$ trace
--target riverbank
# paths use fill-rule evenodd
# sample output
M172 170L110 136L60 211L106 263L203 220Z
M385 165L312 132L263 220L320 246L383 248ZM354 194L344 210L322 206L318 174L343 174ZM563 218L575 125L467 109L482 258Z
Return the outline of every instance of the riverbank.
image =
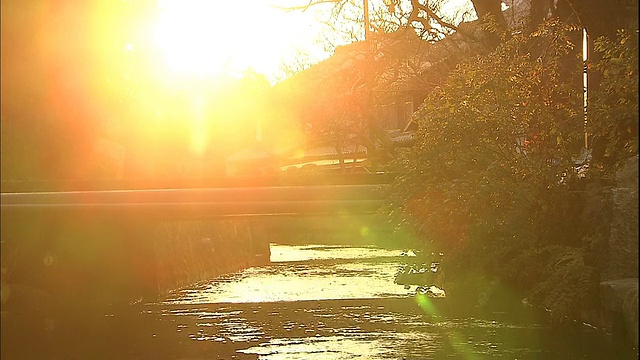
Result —
M98 219L89 217L68 218L60 216L46 217L40 213L39 216L3 218L2 269L2 323L12 330L15 324L27 323L34 327L33 331L49 331L59 317L94 314L104 315L126 310L128 304L144 301L154 301L169 291L230 272L269 262L269 238L259 225L247 220L235 219L159 222L130 219L117 221L107 218Z
M270 258L269 235L260 224L250 220L234 219L230 220L220 219L219 220L199 221L164 222L157 225L154 234L154 246L158 278L158 290L160 295L165 294L170 291L227 273L243 269L251 266L267 264Z

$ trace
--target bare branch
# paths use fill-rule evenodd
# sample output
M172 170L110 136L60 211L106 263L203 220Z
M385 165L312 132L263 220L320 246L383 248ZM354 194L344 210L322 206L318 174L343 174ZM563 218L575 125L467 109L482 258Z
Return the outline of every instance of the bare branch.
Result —
M432 18L440 25L444 27L452 29L456 31L458 29L456 26L445 21L427 6L422 4L419 0L411 0L412 10L408 23L410 24L414 22L417 22L423 25L426 31L432 27L429 22L429 20L419 16L420 11L424 11L428 16Z
M273 8L281 10L288 12L297 11L303 11L303 12L316 5L323 4L333 3L334 4L341 2L345 0L309 0L309 3L306 5L292 6L288 6L284 7L282 6L272 5Z

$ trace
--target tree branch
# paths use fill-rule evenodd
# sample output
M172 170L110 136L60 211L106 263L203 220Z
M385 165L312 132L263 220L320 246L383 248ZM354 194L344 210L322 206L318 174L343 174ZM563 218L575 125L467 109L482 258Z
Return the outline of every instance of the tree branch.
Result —
M422 24L425 28L425 30L433 27L428 23L428 19L423 18L418 15L421 10L428 14L428 16L432 18L440 25L457 31L458 29L456 26L445 21L439 16L434 12L426 5L421 4L419 0L411 0L412 10L408 22L409 25L413 22L418 22Z
M273 8L281 10L288 12L295 11L303 11L303 12L307 10L313 6L321 4L335 3L339 3L345 0L309 0L308 4L306 5L292 6L288 6L284 7L282 6L272 5Z

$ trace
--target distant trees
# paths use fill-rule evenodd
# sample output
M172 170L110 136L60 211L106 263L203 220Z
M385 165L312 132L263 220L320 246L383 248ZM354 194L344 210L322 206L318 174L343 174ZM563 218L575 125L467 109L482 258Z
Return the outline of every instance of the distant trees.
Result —
M89 177L95 162L99 160L90 156L96 152L96 144L102 140L118 142L117 133L122 123L129 121L127 102L135 80L132 66L135 61L128 52L126 44L133 41L135 24L132 19L141 8L146 6L144 1L127 2L62 3L53 5L46 1L28 1L2 0L2 99L1 103L2 125L2 180L76 179ZM91 16L96 12L100 13L99 17Z
M2 98L1 105L2 127L2 180L73 180L112 179L119 177L163 177L211 175L224 173L224 157L256 137L256 111L269 82L256 74L247 73L240 77L232 76L202 79L167 76L161 67L160 55L153 45L152 23L158 4L152 0L118 1L96 1L50 5L49 1L32 1L2 0Z

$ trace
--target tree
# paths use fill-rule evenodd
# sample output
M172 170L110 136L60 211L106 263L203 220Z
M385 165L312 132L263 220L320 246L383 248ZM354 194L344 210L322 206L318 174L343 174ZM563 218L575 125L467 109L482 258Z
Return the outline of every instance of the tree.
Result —
M502 11L503 2L498 0L472 0L474 11L481 21L464 23L459 22L468 18L468 13L455 17L447 17L443 11L447 1L404 1L368 2L355 0L313 0L298 8L305 10L315 6L331 4L327 24L335 34L343 31L349 41L362 40L365 25L363 5L369 3L371 8L371 27L374 32L369 42L377 50L376 60L383 57L383 61L375 61L355 67L340 79L355 79L345 91L331 90L333 100L325 101L318 95L318 101L339 109L341 102L357 105L366 103L365 110L375 106L377 93L396 91L389 86L390 82L384 83L379 80L388 77L387 70L395 67L398 74L403 61L409 63L407 46L386 46L377 39L387 32L398 34L414 31L426 42L412 42L408 45L418 49L426 43L441 44L450 53L443 57L427 56L430 66L426 70L424 64L416 64L414 73L404 76L412 77L412 87L421 98L443 80L465 58L489 51L519 32L531 33L546 19L557 18L568 24L592 29L594 36L601 33L602 25L606 23L611 29L638 22L631 2L624 0L617 1L613 6L617 9L604 11L617 16L610 18L597 17L593 9L602 5L587 1L576 3L564 0L556 2L544 0L519 1L515 0L505 2L509 8L506 12ZM361 121L342 115L334 125L354 134L361 132ZM576 87L582 87L581 78L575 76L574 68L561 65L559 71L566 76L572 78ZM337 94L350 93L349 89L356 89L360 96L356 98L335 99ZM570 40L579 47L582 32L575 31L568 34ZM591 74L590 89L597 88L598 79L597 74ZM456 46L443 45L453 43L455 36L462 38ZM355 59L360 54L354 51L350 58ZM368 115L357 116L366 120ZM370 151L377 150L366 144ZM344 67L339 64L333 64L337 67ZM309 110L315 114L320 112Z
M600 158L591 163L595 167L586 180L575 170L573 160L583 145L583 120L581 88L575 81L581 74L581 53L571 39L579 27L553 20L530 34L515 34L490 53L463 61L447 79L428 96L414 119L420 126L416 144L391 164L390 168L397 176L390 199L389 214L398 222L418 230L427 250L444 253L442 268L446 276L443 286L455 298L474 299L484 305L501 289L507 289L551 310L556 320L578 315L581 310L593 305L598 285L606 215L598 213L596 218L582 219L584 198L576 195L585 193L585 182L611 177L619 165L630 156L637 156L638 93L637 76L637 37L623 31L617 40L598 39L596 50L604 56L592 69L605 76L600 89L592 94L590 110L596 127L609 161Z
M488 50L487 36L481 35L479 24L465 24L464 29L451 36L445 36L458 29L456 24L469 16L469 12L455 15L444 13L441 7L446 2L414 2L390 3L392 12L381 2L372 2L370 23L376 31L370 34L367 41L359 41L336 49L335 55L325 61L277 86L276 92L284 93L293 112L310 126L314 137L329 136L337 142L338 152L345 141L355 142L355 146L365 146L371 159L384 162L393 156L394 147L387 134L379 125L379 119L374 119L374 109L388 104L401 96L406 101L420 101L456 64L467 56ZM361 39L364 32L363 1L341 1L330 8L328 23L334 33L344 30L351 41ZM305 10L313 6L329 3L323 0L302 6Z
M601 37L595 40L595 51L599 56L599 60L593 63L592 71L601 74L600 86L591 95L593 100L588 108L589 117L595 120L589 123L590 133L597 135L592 138L593 154L595 169L600 169L605 172L603 176L612 177L620 165L633 156L638 154L638 41L637 34L624 29L619 31L615 38Z
M602 229L605 213L588 220L581 218L583 198L576 195L575 189L584 189L586 180L574 170L573 159L584 145L582 90L581 31L585 27L593 38L609 35L597 41L591 57L589 117L597 119L588 131L597 133L595 144L603 154L593 161L588 179L610 178L621 162L637 153L638 108L637 103L637 2L622 0L605 6L600 1L532 0L524 27L507 30L508 23L501 12L501 0L473 0L474 10L483 23L482 27L493 40L485 50L447 59L450 68L433 66L425 75L432 76L433 88L423 88L428 94L414 120L419 126L416 144L391 162L388 170L398 175L392 187L388 212L393 221L417 232L427 252L444 252L445 288L455 296L486 303L493 293L505 287L552 310L556 319L576 314L595 298L604 233ZM395 13L401 8L400 22L388 27L371 26L387 32L402 28L414 28L429 41L439 40L420 30L434 27L435 16L424 9L426 2L390 2ZM438 24L463 35L468 42L478 41L473 32L465 32L460 24ZM334 5L334 24L348 3L355 6L361 2L331 1ZM623 28L631 29L614 41L610 35ZM509 1L509 7L523 6L523 2ZM593 78L604 77L599 87L594 85ZM306 7L327 1L310 1ZM362 25L363 18L350 18Z
M288 11L300 10L305 11L311 8L326 5L320 13L328 35L322 40L330 49L345 43L364 40L365 34L364 3L370 6L368 23L372 31L376 33L388 33L411 27L425 40L437 40L457 29L457 24L463 21L471 19L472 15L467 8L460 11L447 13L443 12L443 5L447 4L447 0L437 1L411 0L396 1L330 0L313 0L303 5L283 8Z

